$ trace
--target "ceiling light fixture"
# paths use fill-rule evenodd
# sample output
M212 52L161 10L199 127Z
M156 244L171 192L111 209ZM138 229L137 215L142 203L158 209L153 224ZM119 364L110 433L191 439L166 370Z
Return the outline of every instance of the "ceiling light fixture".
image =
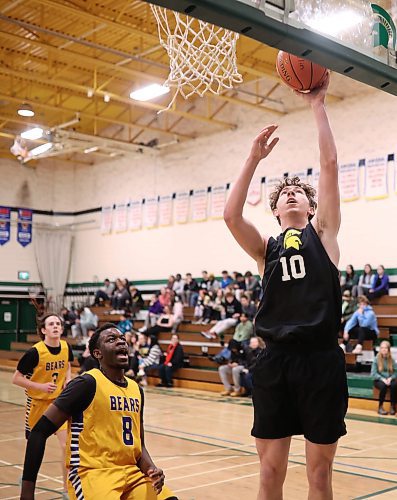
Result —
M88 98L92 98L94 94L94 89L90 88L88 88L87 91L87 96Z
M47 143L45 143L29 151L29 156L37 156L44 153L48 151L53 147L53 143L49 142Z
M21 137L24 139L33 140L41 139L39 138L43 137L44 132L42 128L38 127L34 127L34 128L27 130L21 133Z
M84 150L84 153L87 154L92 153L98 151L99 148L97 146L93 146L93 147L88 148Z
M19 105L17 112L20 116L28 117L32 117L35 114L30 104L26 103L22 103L24 104Z
M135 100L142 101L147 101L166 94L170 92L170 88L164 85L152 84L130 93L130 98Z
M105 103L108 103L110 100L110 96L108 94L104 94L103 98Z

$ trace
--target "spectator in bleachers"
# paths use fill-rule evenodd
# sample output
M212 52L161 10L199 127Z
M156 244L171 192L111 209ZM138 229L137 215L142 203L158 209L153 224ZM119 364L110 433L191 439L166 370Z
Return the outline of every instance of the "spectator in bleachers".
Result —
M357 344L353 351L353 354L361 354L364 340L376 340L379 333L376 316L366 296L358 296L358 308L346 323L343 336L345 348L346 348L350 338L357 338Z
M80 366L79 375L83 374L85 372L94 368L98 368L98 361L91 356L89 348L89 340L93 334L95 330L87 330L87 337L85 347L85 349L82 354L79 355L78 360Z
M137 357L139 347L137 333L129 331L125 333L125 336L128 347L129 367L125 374L128 377L133 378L137 375L138 371L138 355Z
M166 288L167 287L162 287L160 290L160 295L159 293L158 299L163 308L166 306L170 307L171 305L172 298L170 289Z
M371 374L374 378L374 384L379 390L379 404L378 413L385 416L388 412L383 407L386 396L388 390L390 390L390 415L396 415L397 389L397 365L391 354L390 343L387 341L382 341L380 345L379 352L373 361L372 365Z
M130 332L132 329L133 324L130 318L130 314L126 313L120 315L120 320L117 324L117 326L118 330L125 334L126 332Z
M251 321L255 316L257 311L257 307L253 301L250 301L249 297L245 294L240 296L240 300L242 308L242 310L248 317Z
M377 272L374 278L373 285L369 292L369 296L370 300L389 294L389 276L385 273L385 269L383 265L379 265L377 268Z
M250 297L251 300L255 302L259 300L260 295L261 291L261 286L258 280L254 277L250 271L247 271L244 276L246 289L245 294Z
M240 301L242 294L245 293L246 287L245 280L244 276L240 273L238 272L234 272L236 273L232 273L235 275L235 279L233 285L233 287L236 299Z
M221 287L220 289L218 289L215 295L211 300L210 303L211 311L210 322L213 321L217 321L221 320L225 313L224 310L224 291Z
M177 329L184 319L183 308L183 304L179 296L176 295L175 298L173 307L172 312L174 320L174 322L172 328L172 333L176 333Z
M187 273L186 275L183 296L183 302L185 306L195 307L198 297L198 292L199 288L197 283L195 279L193 279L191 273Z
M170 275L167 282L166 287L167 288L172 291L173 291L173 287L175 282L175 277L174 275Z
M246 349L246 358L244 366L242 373L241 383L245 390L245 395L251 395L253 386L253 371L256 365L257 358L265 348L265 344L262 338L253 335L250 339L249 345Z
M182 302L183 298L183 294L185 282L182 279L182 278L181 274L177 273L175 277L175 281L173 285L173 291L175 295L175 296L179 297Z
M373 283L374 275L372 268L370 264L366 264L364 267L363 273L360 275L358 284L357 289L357 294L354 296L363 295L368 296L371 288L373 287Z
M241 375L243 372L246 359L245 352L240 342L238 342L232 339L229 343L229 349L231 353L229 363L219 366L218 370L221 381L224 386L224 391L220 392L222 396L233 396L231 397L241 396L243 392L241 385ZM231 378L233 382L233 386L231 382Z
M144 306L144 301L142 295L142 294L135 286L131 285L129 289L130 293L130 300L129 309L132 315L134 315L138 313Z
M342 298L342 306L341 327L341 331L344 331L347 322L355 312L357 306L356 301L352 296L352 294L349 290L345 290L343 293Z
M157 295L153 295L150 300L148 313L145 319L144 325L139 331L143 332L152 326L154 326L159 318L163 311L163 307L160 302Z
M161 382L157 387L173 387L173 383L172 379L174 373L177 369L182 368L184 360L184 353L183 348L179 341L179 334L173 333L171 337L171 341L167 349L165 356L164 363L160 365L159 370L159 374L161 378Z
M138 361L139 366L138 373L140 380L141 385L146 386L147 384L147 373L149 369L155 368L159 368L162 354L158 341L156 337L152 335L147 336L147 344L149 347L146 357L140 357Z
M233 293L228 292L225 296L225 300L223 304L224 309L225 313L225 318L220 320L208 331L202 331L201 333L204 337L209 338L216 338L216 336L222 334L226 330L237 325L241 311L241 303L234 297Z
M254 327L252 322L246 313L242 312L239 318L239 322L236 327L233 336L233 340L239 342L243 345L248 344L249 339L253 336L254 332Z
M120 314L120 311L125 311L127 305L130 301L130 295L128 290L126 289L124 284L125 280L116 280L116 288L113 294L111 301L112 309L111 314Z
M355 272L353 266L350 264L346 266L346 270L345 275L341 275L340 280L341 289L342 293L346 290L352 291L354 287L357 287L358 283L359 277Z
M173 326L174 322L174 318L169 306L165 306L162 312L158 318L156 324L145 331L146 335L153 336L153 335L157 337L159 333L164 332L170 332Z
M195 308L194 309L194 323L197 324L204 322L205 318L204 314L205 310L205 308L209 306L210 301L210 297L206 289L202 288L199 291L199 293ZM209 322L208 320L207 323Z
M208 289L209 275L207 271L202 271L202 277L200 281L198 283L199 289L204 289L208 291Z
M230 285L231 283L232 285L233 280L230 276L227 270L223 270L222 273L221 288L224 289Z
M214 274L210 273L212 274L209 274L207 285L207 290L215 295L218 290L220 289L221 285L219 281L215 278Z
M98 318L88 307L84 307L79 310L79 314L75 321L75 323L71 328L73 338L81 337L85 340L88 336L88 330L95 330L98 326Z
M74 310L70 310L65 307L64 306L61 310L61 315L64 323L64 328L62 336L67 336L71 335L71 328L75 323L76 317L77 319L77 315Z
M95 295L95 298L94 305L102 305L106 301L110 301L113 293L115 289L115 286L107 277L104 281L104 282L103 286L98 289Z

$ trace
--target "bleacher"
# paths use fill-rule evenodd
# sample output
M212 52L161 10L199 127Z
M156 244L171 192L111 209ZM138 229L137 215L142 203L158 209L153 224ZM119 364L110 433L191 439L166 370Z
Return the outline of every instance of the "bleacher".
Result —
M174 386L218 392L222 389L217 369L218 365L208 358L218 353L222 347L218 339L208 340L199 333L203 330L208 330L212 325L197 325L192 323L193 315L193 308L184 308L185 321L179 326L178 332L188 363L176 372L174 378ZM363 348L363 355L357 355L350 353L346 353L346 360L347 370L351 372L348 377L350 393L353 397L370 400L377 398L377 393L368 374L355 373L356 367L366 360L372 360L374 355L374 346L372 341L365 341ZM380 334L377 344L384 339L391 340L394 355L397 359L397 296L385 296L373 302L373 307L378 319ZM14 370L19 359L25 351L38 341L38 336L33 332L26 336L26 342L12 342L10 351L0 350L0 368ZM106 322L118 322L121 316L109 314L111 308L101 307L93 308L93 310L98 316L100 325ZM170 341L170 333L159 333L159 342L164 352ZM229 341L234 333L232 328L225 333L225 342ZM151 385L160 382L155 375L147 377ZM77 340L67 338L73 349L78 349ZM138 329L143 325L143 321L134 320L134 328ZM72 369L75 374L78 370L78 364L76 360Z

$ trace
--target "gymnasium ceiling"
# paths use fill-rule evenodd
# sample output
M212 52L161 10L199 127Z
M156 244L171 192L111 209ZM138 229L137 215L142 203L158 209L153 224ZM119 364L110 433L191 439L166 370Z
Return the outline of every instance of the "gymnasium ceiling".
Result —
M70 147L55 159L88 164L122 152L166 147L170 144L236 127L239 113L254 110L264 113L264 121L275 120L297 107L296 100L289 90L280 84L275 71L276 50L245 37L240 37L237 50L239 69L245 82L220 96L209 95L203 98L178 99L172 109L159 115L157 111L165 108L170 100L170 94L149 102L132 101L129 97L130 92L151 83L163 83L168 75L169 63L167 54L159 43L156 23L148 3L135 0L0 0L0 157L13 157L9 150L16 136L31 126L40 126L46 129L61 127L59 131L61 136L68 139ZM370 89L336 74L332 83L330 100L338 100ZM30 104L35 112L34 118L22 118L17 113L18 106L24 102ZM83 154L91 145L98 148L90 154ZM105 102L105 95L111 100Z

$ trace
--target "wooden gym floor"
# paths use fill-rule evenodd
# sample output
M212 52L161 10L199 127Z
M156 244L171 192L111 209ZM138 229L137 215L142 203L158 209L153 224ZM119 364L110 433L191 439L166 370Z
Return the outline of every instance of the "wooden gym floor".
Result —
M146 392L145 424L147 445L156 463L165 470L168 484L182 500L223 500L237 498L255 500L258 483L258 460L250 433L252 410L250 401L246 399L222 399L218 396L207 392L178 389L171 390L148 388ZM334 496L336 500L373 498L385 500L397 499L397 417L378 418L374 412L352 409L347 419L348 435L341 439L334 466ZM10 384L11 373L0 372L0 499L19 499L18 483L21 473L25 443L23 430L24 416L24 397L23 390ZM38 482L37 497L43 499L60 499L61 474L57 439L50 437ZM307 498L303 437L297 436L292 441L288 473L285 488L285 500L298 500Z

